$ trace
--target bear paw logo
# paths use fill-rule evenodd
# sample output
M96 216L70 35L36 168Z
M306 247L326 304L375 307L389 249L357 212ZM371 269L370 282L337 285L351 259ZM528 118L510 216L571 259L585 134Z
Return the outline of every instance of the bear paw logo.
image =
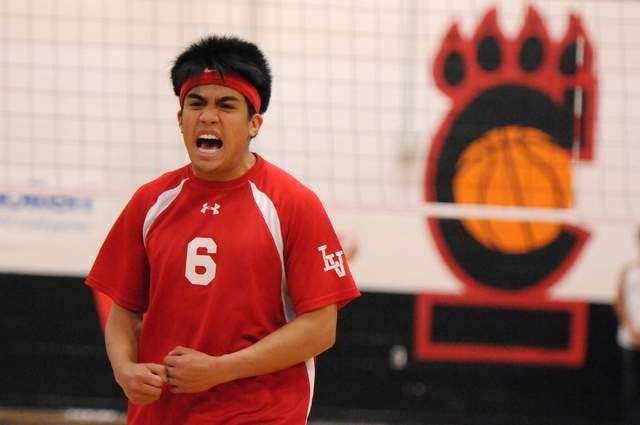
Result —
M541 16L531 6L517 38L506 38L498 24L495 8L488 12L471 38L463 38L455 22L444 38L433 64L433 74L437 87L451 99L451 108L432 142L427 161L424 198L428 202L543 208L567 208L573 205L572 163L576 160L590 161L593 157L596 85L593 48L579 18L570 15L568 30L560 41L551 40ZM439 250L452 270L469 289L508 291L543 291L558 280L577 258L589 235L586 230L562 223L485 219L444 219L428 218L428 223Z

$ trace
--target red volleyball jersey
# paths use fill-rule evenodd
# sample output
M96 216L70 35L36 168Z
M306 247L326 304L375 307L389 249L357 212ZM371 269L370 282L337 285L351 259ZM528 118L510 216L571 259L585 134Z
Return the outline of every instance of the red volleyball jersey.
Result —
M139 362L161 363L170 350L180 344L212 355L235 352L256 342L301 314L335 303L340 307L359 295L335 232L323 207L315 194L284 171L257 156L256 164L243 176L233 181L210 182L197 179L189 165L167 173L141 187L130 200L108 234L86 281L92 287L106 294L122 307L144 313L139 345ZM175 395L165 390L158 401L144 406L129 405L129 423L134 425L173 424L305 424L310 409L314 382L314 361L310 360L274 373L225 383L200 393Z

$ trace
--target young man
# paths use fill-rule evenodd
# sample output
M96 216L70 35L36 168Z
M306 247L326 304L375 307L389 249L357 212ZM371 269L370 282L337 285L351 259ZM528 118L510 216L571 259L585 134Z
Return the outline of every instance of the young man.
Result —
M106 349L117 381L129 400L128 424L305 424L311 404L314 381L314 357L334 345L338 309L359 295L335 232L317 196L295 179L250 150L250 140L258 134L270 99L271 75L266 59L255 45L237 38L208 37L189 47L176 60L171 72L174 91L181 103L177 118L191 164L167 173L139 188L111 229L86 280L89 285L114 299L105 330Z
M637 259L624 267L620 275L616 300L614 306L618 318L619 324L617 339L621 350L621 364L623 404L625 423L633 424L640 423L640 251ZM640 230L636 235L638 249L640 250Z

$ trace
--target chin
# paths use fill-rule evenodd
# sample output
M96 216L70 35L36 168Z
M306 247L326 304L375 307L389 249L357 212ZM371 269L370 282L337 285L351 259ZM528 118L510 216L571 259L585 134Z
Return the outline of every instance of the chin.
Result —
M203 164L202 161L195 161L191 160L192 168L195 174L200 177L204 177L217 174L219 167L212 164L207 163Z

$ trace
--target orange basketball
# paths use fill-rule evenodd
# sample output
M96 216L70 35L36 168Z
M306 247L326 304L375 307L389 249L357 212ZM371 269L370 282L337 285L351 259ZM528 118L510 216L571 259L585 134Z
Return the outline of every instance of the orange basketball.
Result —
M571 158L568 152L555 144L549 135L538 129L511 125L490 130L470 145L462 154L457 164L453 184L453 194L455 203L545 208L566 208L573 204L571 181ZM463 219L463 225L474 238L488 248L508 253L524 253L544 246L553 241L561 230L561 223L481 219Z

